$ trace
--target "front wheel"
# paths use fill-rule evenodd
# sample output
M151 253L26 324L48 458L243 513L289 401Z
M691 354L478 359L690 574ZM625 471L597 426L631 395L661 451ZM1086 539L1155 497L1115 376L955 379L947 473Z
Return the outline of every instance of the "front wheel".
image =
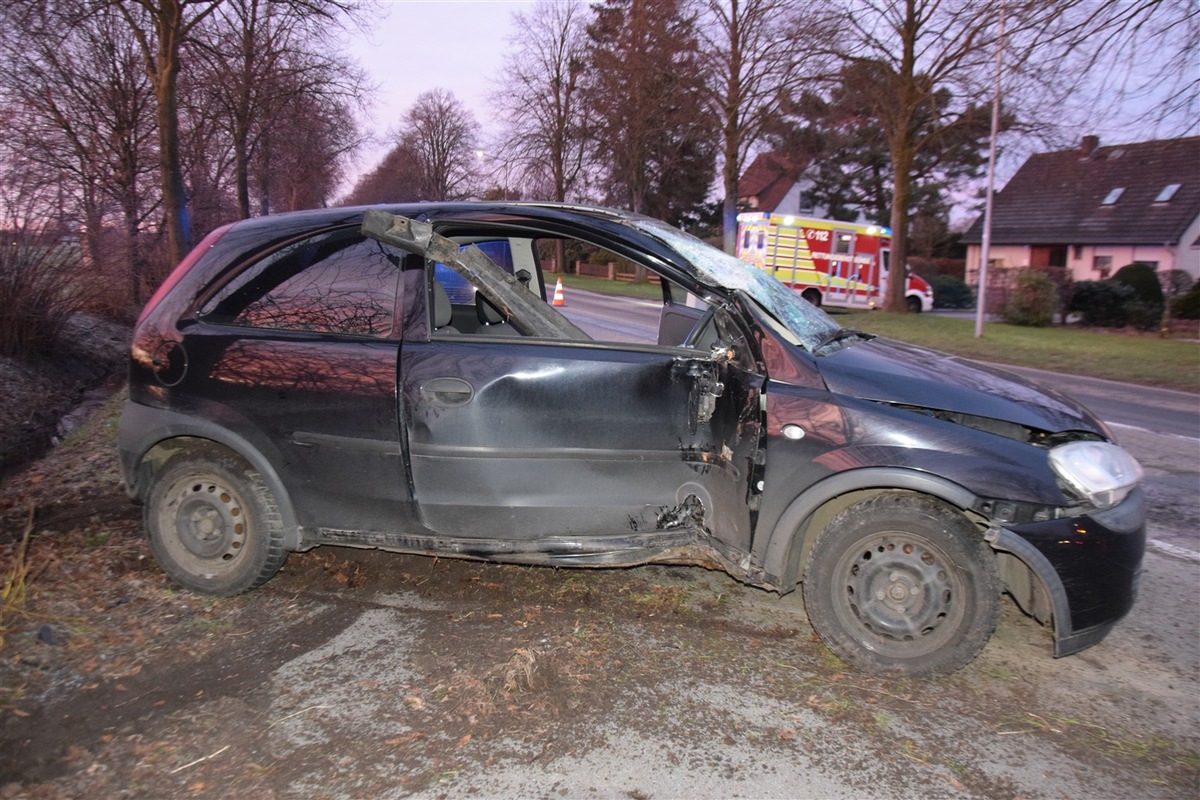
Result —
M948 674L968 663L982 650L995 628L998 616L1000 586L994 555L974 525L948 506L931 498L891 491L860 502L839 513L815 541L808 561L803 587L805 605L811 624L824 643L842 659L863 670L919 677Z
M259 474L232 454L179 454L166 463L155 479L144 514L151 551L159 564L172 579L186 588L211 595L234 596L263 584L279 570L286 558L281 517L272 494Z
M922 312L923 306L920 298L913 296L908 296L906 299L906 305L908 313L918 314Z

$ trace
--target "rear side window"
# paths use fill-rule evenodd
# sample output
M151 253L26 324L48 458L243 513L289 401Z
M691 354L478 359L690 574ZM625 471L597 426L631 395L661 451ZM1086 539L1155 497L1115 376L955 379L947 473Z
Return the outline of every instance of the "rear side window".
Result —
M201 311L207 321L257 328L384 337L393 335L402 252L383 243L362 237L355 229L326 232L285 246L251 266L220 291Z

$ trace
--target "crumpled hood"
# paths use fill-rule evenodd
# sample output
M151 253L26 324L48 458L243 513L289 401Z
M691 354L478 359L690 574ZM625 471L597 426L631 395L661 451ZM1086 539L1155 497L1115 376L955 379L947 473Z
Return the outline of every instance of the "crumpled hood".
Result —
M876 339L854 345L816 360L828 388L833 392L868 400L922 407L1008 421L1048 432L1087 431L1106 436L1102 424L1080 404L1050 389L1034 384L1015 374L938 352L885 339Z

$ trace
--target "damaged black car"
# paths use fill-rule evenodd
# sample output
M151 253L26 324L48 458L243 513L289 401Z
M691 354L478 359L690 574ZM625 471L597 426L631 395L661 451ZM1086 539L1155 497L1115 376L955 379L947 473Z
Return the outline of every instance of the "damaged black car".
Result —
M972 660L993 633L1003 592L1053 631L1055 655L1067 655L1100 641L1134 603L1145 540L1141 469L1094 416L1066 397L990 368L846 329L767 274L659 221L611 210L538 203L450 203L318 210L251 219L215 230L180 264L144 309L133 338L129 398L120 424L121 463L130 495L144 506L147 536L159 565L179 585L218 596L245 592L272 578L290 552L328 545L561 567L622 567L653 562L720 568L746 584L785 594L800 587L813 628L834 653L861 669L917 676L947 674ZM564 253L630 266L661 287L650 336L639 337L555 305L552 267Z

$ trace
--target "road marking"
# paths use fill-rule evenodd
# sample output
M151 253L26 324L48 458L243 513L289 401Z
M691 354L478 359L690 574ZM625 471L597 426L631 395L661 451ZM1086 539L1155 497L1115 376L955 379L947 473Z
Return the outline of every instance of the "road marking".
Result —
M1200 562L1200 553L1182 547L1158 540L1152 539L1147 542L1148 548L1169 555L1186 560Z
M1195 437L1172 433L1154 431L1143 427L1114 422L1105 420L1105 424L1112 428L1122 429L1150 434L1160 436L1170 437L1189 441L1200 442L1200 437Z

